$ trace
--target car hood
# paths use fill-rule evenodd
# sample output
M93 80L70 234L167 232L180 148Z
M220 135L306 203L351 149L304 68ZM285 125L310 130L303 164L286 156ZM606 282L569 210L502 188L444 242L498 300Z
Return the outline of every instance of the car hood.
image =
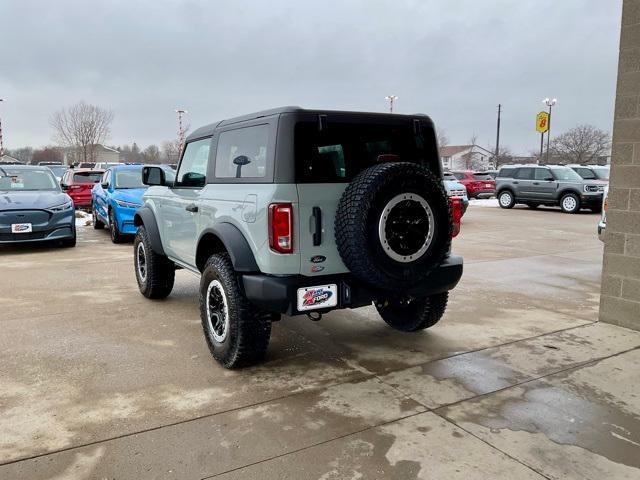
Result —
M0 210L31 209L45 209L62 204L72 200L67 194L59 191L14 191L0 190Z
M118 189L114 190L113 197L114 199L131 203L142 204L143 202L142 198L144 193L146 192L147 188L138 188L134 189Z

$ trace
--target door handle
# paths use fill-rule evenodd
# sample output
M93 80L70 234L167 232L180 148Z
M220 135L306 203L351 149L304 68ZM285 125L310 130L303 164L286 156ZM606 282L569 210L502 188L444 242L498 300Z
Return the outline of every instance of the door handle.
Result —
M190 204L186 206L186 210L193 213L198 212L198 206L194 204Z
M514 181L513 184L519 184L519 182L518 181Z
M314 220L313 245L318 247L321 243L322 233L322 213L320 207L314 206L312 209L312 216Z
M533 185L539 185L539 182L533 182Z

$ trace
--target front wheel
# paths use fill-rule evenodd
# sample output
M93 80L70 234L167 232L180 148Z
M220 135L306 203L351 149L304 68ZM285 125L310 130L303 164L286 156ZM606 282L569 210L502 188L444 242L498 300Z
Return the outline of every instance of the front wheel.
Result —
M238 280L229 256L225 254L213 254L208 260L202 273L200 285L200 312L204 334L212 356L224 367L229 369L252 365L262 360L267 350L271 331L271 315L259 309L248 301L241 291Z
M140 292L146 297L152 299L159 299L166 298L171 292L174 284L175 274L175 265L168 258L153 251L149 237L143 225L138 228L134 243L134 265L136 277Z
M515 198L512 192L508 190L500 192L498 196L498 201L501 208L508 209L512 209L515 204Z
M124 242L125 240L124 236L120 233L114 212L111 208L108 213L109 219L109 227L110 235L112 242L116 244Z
M383 319L388 325L397 330L407 332L413 332L434 326L442 317L446 309L448 298L448 292L445 292L424 298L416 298L406 297L376 302L376 308Z
M561 208L564 213L568 213L572 214L577 213L580 209L580 200L578 196L573 193L569 193L562 196L560 203Z

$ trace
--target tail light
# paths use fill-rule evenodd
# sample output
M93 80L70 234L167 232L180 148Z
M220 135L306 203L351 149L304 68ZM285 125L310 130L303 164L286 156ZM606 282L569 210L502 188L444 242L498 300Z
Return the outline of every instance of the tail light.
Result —
M75 190L80 189L83 187L80 185L71 185L70 184L69 189Z
M293 207L291 203L277 203L269 205L269 244L271 249L280 253L289 254L293 252Z
M462 208L462 199L458 197L451 197L450 201L452 220L453 227L452 238L456 237L459 233L461 228Z

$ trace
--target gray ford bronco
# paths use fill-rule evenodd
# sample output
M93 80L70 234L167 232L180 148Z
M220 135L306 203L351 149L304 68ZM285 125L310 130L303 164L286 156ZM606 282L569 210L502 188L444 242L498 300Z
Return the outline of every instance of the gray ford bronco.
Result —
M214 123L194 131L187 139L174 183L168 180L162 167L143 167L143 182L150 187L144 196L144 204L135 215L134 267L139 289L146 298L167 298L173 287L175 270L182 267L200 276L200 313L206 340L214 358L227 368L246 366L262 360L268 345L272 323L283 315L307 315L315 321L328 311L374 304L382 318L392 327L409 333L435 325L446 310L448 294L462 276L462 258L451 255L452 215L445 191L432 120L428 116L306 110L295 107L285 107Z

